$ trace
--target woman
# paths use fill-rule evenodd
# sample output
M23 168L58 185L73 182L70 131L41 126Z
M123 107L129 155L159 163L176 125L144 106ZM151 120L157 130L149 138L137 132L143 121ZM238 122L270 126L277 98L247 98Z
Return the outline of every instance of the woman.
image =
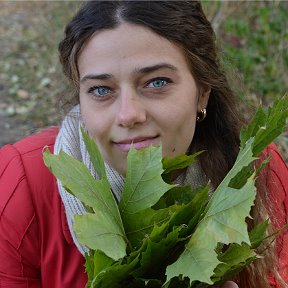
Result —
M42 150L47 144L55 154L63 150L91 167L83 141L79 133L79 126L83 124L97 144L105 160L108 177L115 196L119 199L126 169L126 156L132 144L138 149L162 143L164 155L171 157L187 151L206 150L200 157L200 165L184 171L176 180L182 183L188 183L190 178L194 177L192 185L201 185L210 180L213 187L217 187L234 163L239 149L239 133L242 122L237 111L233 94L219 65L213 31L202 10L200 3L195 1L175 2L111 1L92 1L85 4L66 28L64 40L60 43L59 50L64 73L74 85L75 93L72 102L75 106L65 117L60 129L52 128L14 144L5 146L0 153L0 212L0 287L84 287L87 280L84 270L84 247L78 243L72 228L74 214L85 212L81 203L69 195L43 164ZM273 157L264 177L268 184L261 180L257 203L254 209L255 219L260 221L270 214L274 227L279 227L286 222L287 195L287 167L274 146L267 150ZM288 280L287 261L285 257L286 235L282 235L276 244L275 253L245 270L234 280L241 287L283 287ZM237 287L236 283L228 282L223 287Z

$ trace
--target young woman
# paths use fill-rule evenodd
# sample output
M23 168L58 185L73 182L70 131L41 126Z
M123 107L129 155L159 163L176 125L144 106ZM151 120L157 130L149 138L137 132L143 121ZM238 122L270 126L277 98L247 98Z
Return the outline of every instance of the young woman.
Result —
M79 129L82 124L96 142L106 162L106 171L115 197L119 199L126 170L126 156L132 144L138 149L151 145L163 144L163 155L171 157L187 151L207 150L199 158L199 164L185 170L175 181L198 186L210 180L213 187L217 187L234 163L239 149L239 133L242 121L237 111L234 96L220 67L213 31L202 10L200 3L195 1L134 1L93 1L85 3L67 27L64 40L59 45L60 58L65 74L74 86L75 93L71 102L74 106L67 114L60 128L55 127L27 138L13 145L6 145L0 153L0 287L52 287L57 288L84 287L87 280L84 270L84 247L78 243L72 228L74 214L86 212L79 200L67 193L45 166L42 157L43 147L48 145L55 154L62 150L85 163L91 170L91 165ZM270 216L272 231L286 224L288 206L287 189L288 174L286 165L274 146L269 146L263 156L271 155L272 159L260 178L256 204L253 210L254 224ZM268 256L245 269L234 281L225 283L224 287L261 287L285 287L288 280L287 234L281 233Z

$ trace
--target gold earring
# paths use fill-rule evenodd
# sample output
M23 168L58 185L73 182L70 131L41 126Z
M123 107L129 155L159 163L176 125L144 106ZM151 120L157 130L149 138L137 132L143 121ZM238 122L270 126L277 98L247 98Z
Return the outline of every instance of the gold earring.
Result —
M199 113L196 114L198 114L196 120L198 121L196 122L201 122L206 118L207 112L205 108L202 108Z

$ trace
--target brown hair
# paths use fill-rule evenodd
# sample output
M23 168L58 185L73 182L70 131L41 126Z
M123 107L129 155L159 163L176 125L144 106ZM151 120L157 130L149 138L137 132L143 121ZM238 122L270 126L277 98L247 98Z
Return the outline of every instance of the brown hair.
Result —
M142 25L148 28L182 48L186 56L193 76L199 88L212 87L207 108L207 116L204 121L197 123L192 145L195 150L207 150L200 157L200 165L214 187L217 187L233 165L239 150L239 133L243 122L236 108L236 99L228 84L225 74L221 69L216 45L214 32L202 9L200 2L194 1L87 1L65 29L65 37L59 46L60 58L64 73L73 84L75 89L73 97L73 104L78 103L79 75L77 64L78 56L85 44L95 33L104 29L111 29L124 22ZM268 287L268 281L261 275L255 274L254 271L267 271L265 261L260 261L249 270L245 276L239 276L239 283L243 283L242 287ZM240 279L249 278L248 286ZM257 213L258 209L253 209Z

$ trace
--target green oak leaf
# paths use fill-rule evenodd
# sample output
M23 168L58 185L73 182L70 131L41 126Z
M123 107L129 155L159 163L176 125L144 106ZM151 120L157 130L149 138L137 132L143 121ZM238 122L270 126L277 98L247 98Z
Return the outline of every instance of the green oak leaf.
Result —
M192 155L181 154L171 159L167 158L169 157L165 157L162 159L163 169L164 169L163 174L167 174L173 172L171 171L180 170L187 167L191 165L196 161L196 157L197 157L205 151L200 151Z
M194 191L189 187L170 185L173 173L190 165L196 156L181 155L171 159L162 158L161 147L148 147L138 151L133 148L128 152L127 171L124 190L119 205L115 201L106 176L104 162L94 141L82 130L83 138L93 165L101 180L95 180L85 165L62 152L58 155L53 155L48 151L44 151L44 161L51 171L62 183L66 190L76 196L88 208L87 212L95 212L76 216L74 229L80 242L90 247L90 255L86 255L86 268L89 279L88 285L92 288L143 287L178 287L207 287L211 284L218 283L233 275L258 257L254 250L266 239L273 236L263 236L268 222L262 223L248 234L246 221L255 197L255 174L267 163L268 158L256 172L252 170L252 164L261 151L284 130L288 113L288 98L278 100L266 113L261 106L246 129L242 130L240 149L235 164L214 192L208 203L208 187L202 187ZM157 272L152 269L156 263L159 267ZM222 250L224 243L228 248L223 252ZM126 256L127 244L130 250Z
M154 242L149 238L144 239L147 242L145 246L145 250L141 252L141 258L140 262L141 266L137 269L133 271L133 276L143 278L149 278L147 279L153 278L155 279L164 278L165 268L171 257L173 253L177 252L176 246L184 241L184 239L179 239L178 236L181 227L177 227L167 235L158 242ZM150 264L153 263L153 265Z
M107 213L98 210L93 213L89 213L82 215L75 215L74 229L76 233L77 238L81 243L94 250L101 250L109 257L115 260L118 260L126 255L126 243L124 239L122 227L118 225L113 217ZM92 230L91 227L95 227Z
M201 217L203 213L207 203L208 197L208 186L204 187L198 188L190 192L191 200L186 204L180 204L182 205L175 204L169 208L173 208L170 219L160 226L155 225L149 236L150 239L155 242L158 242L174 229L175 227L179 226L182 228L179 232L179 238L184 238L188 236L193 232ZM186 194L185 201L187 200L187 193L186 186L183 186L184 193ZM182 197L181 193L179 193L178 196Z
M90 285L90 281L96 276L94 273L94 251L90 249L89 252L90 253L85 253L84 258L85 256L85 270L87 274L88 278L88 282L86 286Z
M163 168L164 170L162 174L163 179L168 183L172 183L172 176L175 171L184 169L185 168L191 165L196 161L196 157L203 153L205 151L200 151L192 155L181 154L171 159L167 158L169 157L163 157L162 162Z
M269 107L267 112L263 110L262 106L259 107L255 115L246 128L241 131L240 135L241 143L241 147L244 147L246 143L250 138L255 137L255 140L253 146L253 156L258 156L264 148L283 132L285 128L288 115L288 98L286 94L284 97L279 100L275 101L272 107Z
M137 278L139 279L134 279L132 280L128 283L126 284L125 282L125 288L161 288L162 286L162 282L160 280L154 279L143 279Z
M255 249L258 248L267 237L266 235L265 237L265 231L266 231L269 224L269 220L267 218L267 220L259 224L255 227L249 232L249 236L251 244L251 249Z
M231 243L237 243L240 245L244 242L250 244L245 218L249 216L249 212L255 198L255 189L253 175L247 169L256 158L253 156L259 154L265 147L270 141L280 134L284 127L287 116L287 98L281 100L272 107L268 112L268 116L260 111L256 115L247 128L241 135L241 148L233 168L229 172L214 193L207 207L206 213L204 217L200 222L188 243L185 250L176 262L166 268L167 281L180 275L189 277L190 282L196 281L200 281L204 283L213 284L211 278L213 271L220 262L217 258L217 254L215 250L218 243L230 244ZM261 141L265 138L265 146ZM265 127L260 126L265 122ZM243 181L244 174L246 179Z
M228 279L242 270L246 266L255 260L261 257L254 251L264 242L262 241L266 239L265 232L268 226L268 219L255 227L249 232L249 236L251 244L250 247L247 243L237 244L231 244L225 252L218 253L218 259L221 263L217 266L212 277L213 282L216 283L219 281L223 281L223 279Z
M81 126L81 131L82 135L85 145L90 157L91 163L93 164L95 171L97 171L98 174L100 179L104 178L106 177L106 173L105 168L104 161L98 148L94 140L90 137L88 135L82 127Z
M191 186L192 185L185 185L181 186L179 185L174 187L164 194L155 205L152 206L152 208L157 210L159 209L163 209L176 204L177 205L186 204L190 202L195 196L199 190L195 189L193 190Z
M200 215L203 211L208 198L208 187L196 189L194 191L190 191L190 202L184 205L172 204L174 203L178 203L177 198L172 198L176 201L171 201L171 205L163 209L156 210L149 208L145 209L133 214L126 214L122 217L127 237L135 250L139 248L144 238L150 238L155 240L162 237L169 232L176 226L181 226L182 235L188 235L195 227L198 222ZM176 195L182 200L183 196L180 192L180 185L168 191L165 195L177 188L177 192ZM182 186L184 195L187 202L188 196L186 186ZM161 232L157 233L159 226Z
M224 190L219 190L218 197L213 197L209 204L209 208L204 217L200 222L197 227L186 246L184 251L176 262L167 267L166 273L168 282L172 278L181 275L189 277L190 281L198 281L210 284L214 283L210 280L214 270L220 262L217 258L217 254L215 250L218 242L226 244L233 243L237 243L241 244L243 242L250 243L245 219L249 213L255 197L254 179L251 177L241 189L234 189L226 186Z
M131 148L128 154L127 161L127 170L124 189L119 205L120 212L122 217L126 214L132 214L153 206L158 201L161 196L174 186L164 182L161 176L163 170L161 161L162 159L162 147L155 147L151 146L146 149L142 149L138 151L134 148Z
M119 223L121 226L121 219L117 204L111 192L109 183L105 177L99 180L95 180L86 166L81 162L68 155L62 151L57 155L51 154L49 150L44 151L44 161L46 165L68 191L75 196L82 202L95 210L108 211Z
M81 226L77 225L77 230L76 234L80 236L82 241L90 248L101 250L110 257L116 260L125 256L127 242L122 222L116 201L115 200L110 189L109 183L105 177L99 180L95 180L86 166L72 157L62 151L57 155L53 155L47 149L44 153L44 159L45 163L56 177L62 182L63 187L78 198L82 202L93 209L93 210L98 216L94 216L94 222L99 223L96 217L97 217L106 223L110 223L112 225L107 228L110 232L107 236L109 239L109 243L111 243L111 236L112 234L119 250L116 251L113 247L109 247L104 241L100 242L95 239L94 243L91 242L91 226L83 224L86 220L91 224L91 216L84 215L78 217L84 217L85 220L81 220ZM100 247L95 245L102 243ZM93 226L97 231L97 226ZM102 232L102 227L98 229ZM88 243L93 246L92 247L88 246ZM94 231L96 234L101 232Z
M149 236L155 225L159 226L163 223L169 220L173 212L172 208L163 209L159 210L155 210L148 208L133 214L125 214L122 219L125 226L126 235L133 249L136 250L142 245L142 240Z
M163 280L164 276L165 267L179 256L179 252L184 246L184 242L193 230L198 222L199 218L205 207L204 203L206 203L208 196L208 188L204 186L203 191L197 190L198 192L188 204L176 205L172 205L171 215L170 219L166 220L162 225L154 225L153 230L144 238L144 242L140 250L141 258L141 265L133 274L134 276L143 277L156 277L157 272ZM181 231L183 236L179 236Z
M86 259L85 265L85 269L88 275L88 279L94 279L97 275L108 267L112 265L115 261L99 250L94 250L90 249L89 253L85 253L85 261Z
M222 282L224 279L228 279L234 275L240 272L244 267L248 265L260 257L256 253L248 244L244 243L241 245L234 243L229 246L229 247L225 252L220 254L218 258L221 263L215 268L214 273L212 277L213 282L216 283L220 281Z
M97 275L91 282L90 288L121 288L126 287L126 283L129 284L133 279L130 275L135 268L136 266L139 262L139 255L136 257L132 257L134 258L130 261L118 261L112 265L106 268L99 273Z

